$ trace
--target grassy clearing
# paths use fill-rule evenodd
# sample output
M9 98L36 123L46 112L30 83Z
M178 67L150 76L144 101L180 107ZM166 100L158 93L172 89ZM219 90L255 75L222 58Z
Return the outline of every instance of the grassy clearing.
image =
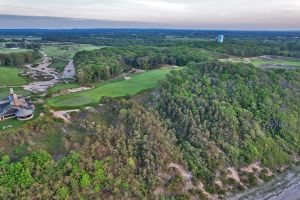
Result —
M25 97L30 95L32 93L29 91L27 91L20 87L15 87L13 88L15 93L18 94L19 94ZM2 99L2 98L7 96L9 94L9 90L10 88L8 87L6 88L0 88L0 99Z
M15 53L25 52L32 51L31 49L13 49L7 48L5 47L5 43L0 43L0 53L4 54Z
M110 82L103 84L98 85L93 89L86 91L65 95L57 97L50 98L47 102L51 107L58 108L74 108L89 105L97 104L103 96L112 97L118 97L137 94L142 91L156 87L159 80L163 79L172 69L167 69L163 68L165 69L160 69L148 71L137 75L132 78L133 79L127 80L122 80L114 82Z
M67 84L63 83L61 84L57 84L53 87L49 89L49 93L56 93L64 89L69 89L76 88L80 87L80 85L75 83L71 83Z
M19 72L22 70L17 68L11 67L0 67L0 86L7 86L5 85L13 86L17 86L26 84L28 82L25 79L20 76L19 77Z
M64 60L59 60L61 59L53 61L51 65L49 67L53 68L58 71L63 72L64 70L64 69L68 63L70 61Z
M43 47L43 50L48 56L53 57L64 59L72 59L77 52L85 50L91 50L95 49L102 48L102 47L86 44L74 44L72 45L48 45Z
M267 60L253 59L255 60L251 60L252 64L257 65L255 66L260 66L268 64L278 64L285 65L289 66L300 67L300 62L294 61L278 60Z

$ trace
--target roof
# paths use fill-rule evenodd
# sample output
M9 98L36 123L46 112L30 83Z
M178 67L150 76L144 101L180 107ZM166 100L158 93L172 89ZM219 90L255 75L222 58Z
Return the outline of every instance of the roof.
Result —
M33 110L21 109L19 110L15 113L15 116L20 117L25 117L33 114Z

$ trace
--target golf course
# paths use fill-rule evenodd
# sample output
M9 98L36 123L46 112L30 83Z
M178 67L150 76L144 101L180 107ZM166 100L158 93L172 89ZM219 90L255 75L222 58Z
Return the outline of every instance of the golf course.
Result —
M11 67L0 67L0 86L18 86L26 84L27 82L24 78L20 77L19 74L21 70L17 68Z
M113 81L105 83L99 83L95 88L85 91L55 97L48 99L47 103L54 108L72 108L85 106L99 103L100 99L105 96L110 97L120 97L130 95L134 95L148 89L151 89L157 86L158 81L164 78L171 70L167 68L163 68L144 72L140 74L134 75L131 79L127 80Z
M49 56L52 57L54 57L62 59L72 59L75 54L80 51L87 50L92 50L100 48L102 48L102 47L86 44L70 44L68 45L47 45L43 46L42 50Z

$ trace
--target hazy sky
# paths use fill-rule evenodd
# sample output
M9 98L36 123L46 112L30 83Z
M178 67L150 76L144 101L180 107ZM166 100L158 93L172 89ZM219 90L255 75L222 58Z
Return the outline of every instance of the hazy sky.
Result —
M78 18L99 19L129 21L138 21L170 24L175 27L198 28L215 28L238 29L300 29L300 0L0 0L0 14L26 15L71 17Z

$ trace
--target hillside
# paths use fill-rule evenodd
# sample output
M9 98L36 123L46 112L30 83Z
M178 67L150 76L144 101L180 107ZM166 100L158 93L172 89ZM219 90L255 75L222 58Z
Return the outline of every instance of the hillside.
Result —
M275 170L286 164L291 164L299 157L300 147L299 142L300 134L299 119L300 107L299 94L300 76L299 71L271 70L267 71L257 68L252 65L213 62L201 64L191 64L187 70L173 72L162 84L161 93L158 109L166 121L170 121L170 127L175 130L179 143L182 148L185 159L196 178L206 182L207 190L213 193L225 193L229 190L244 189L256 185L261 179L266 180L271 173L264 174L270 169ZM239 170L248 165L255 166L247 170ZM259 169L265 167L265 170Z

